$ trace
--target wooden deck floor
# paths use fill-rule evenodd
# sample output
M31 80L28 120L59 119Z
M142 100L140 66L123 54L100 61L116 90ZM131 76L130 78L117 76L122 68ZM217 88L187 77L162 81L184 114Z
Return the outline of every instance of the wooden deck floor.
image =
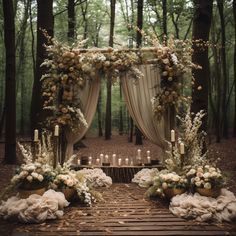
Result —
M219 227L203 223L199 223L188 221L175 217L169 211L166 205L161 202L144 199L144 190L133 184L113 184L110 189L102 190L104 200L95 204L92 208L87 207L83 207L76 205L68 207L63 220L50 221L39 225L27 225L11 224L11 230L5 235L24 236L34 236L38 235L42 236L57 235L127 235L211 235L236 235L232 232L230 233Z

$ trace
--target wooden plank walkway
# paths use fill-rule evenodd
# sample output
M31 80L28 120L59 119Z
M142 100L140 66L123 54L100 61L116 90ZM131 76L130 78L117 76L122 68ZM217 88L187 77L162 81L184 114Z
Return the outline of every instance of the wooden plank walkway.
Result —
M28 236L77 235L128 235L214 235L236 235L236 234L232 232L230 233L222 228L209 224L183 220L174 216L170 213L166 203L144 199L144 195L145 189L140 188L136 185L132 184L113 184L110 189L102 190L104 200L94 204L92 208L79 206L75 204L67 209L65 214L62 220L49 221L39 225L27 225L13 224L11 232L7 235L20 236Z

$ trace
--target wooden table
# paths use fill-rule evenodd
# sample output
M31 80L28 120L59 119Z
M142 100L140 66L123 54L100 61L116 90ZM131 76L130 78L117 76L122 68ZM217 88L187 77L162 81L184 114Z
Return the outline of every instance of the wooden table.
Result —
M144 166L107 166L89 165L82 165L74 167L74 169L79 170L85 168L101 168L106 174L112 178L113 183L130 183L135 174L144 168L153 168L162 169L163 167L162 165Z

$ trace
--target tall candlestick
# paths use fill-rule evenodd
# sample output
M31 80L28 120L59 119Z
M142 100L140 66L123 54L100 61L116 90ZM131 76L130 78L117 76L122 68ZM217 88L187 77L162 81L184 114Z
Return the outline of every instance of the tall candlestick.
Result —
M185 147L183 142L181 142L180 145L180 154L185 154Z
M36 128L34 131L34 142L37 142L38 140L38 130Z
M171 130L171 142L175 142L175 130Z
M54 136L59 136L59 125L55 125L54 134Z

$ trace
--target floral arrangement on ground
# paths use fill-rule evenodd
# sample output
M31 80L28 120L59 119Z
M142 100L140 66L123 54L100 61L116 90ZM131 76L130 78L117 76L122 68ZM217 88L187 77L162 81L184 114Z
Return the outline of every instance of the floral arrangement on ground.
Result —
M165 161L165 168L160 171L155 170L150 181L150 169L148 172L144 171L137 173L139 177L137 182L140 186L149 187L146 193L147 197L161 197L170 200L170 209L175 215L189 219L196 219L200 221L215 220L219 222L226 221L230 221L236 218L236 197L230 192L223 188L225 184L225 178L222 172L217 166L217 160L209 160L207 151L204 151L204 141L206 134L199 131L202 124L202 119L205 115L203 110L196 114L192 114L189 109L184 117L177 117L180 121L180 129L178 133L178 138L176 143L169 143L169 149L166 153L167 157ZM185 144L185 151L183 156L179 147L181 142ZM208 217L210 213L212 217Z
M11 196L0 204L0 216L6 219L16 219L21 222L32 222L37 223L42 222L47 219L53 219L63 217L63 208L69 205L69 202L76 200L83 204L91 206L92 203L102 198L101 194L93 188L104 186L109 187L112 183L111 178L105 175L105 173L100 169L75 171L71 168L74 157L73 155L67 162L53 166L54 160L54 155L52 151L52 146L50 137L45 134L41 136L43 141L38 143L37 153L34 153L29 146L25 146L20 143L18 145L21 155L22 153L24 163L16 170L16 174L12 177L10 185L5 190L0 197L3 199L7 194ZM11 195L17 192L16 196Z

